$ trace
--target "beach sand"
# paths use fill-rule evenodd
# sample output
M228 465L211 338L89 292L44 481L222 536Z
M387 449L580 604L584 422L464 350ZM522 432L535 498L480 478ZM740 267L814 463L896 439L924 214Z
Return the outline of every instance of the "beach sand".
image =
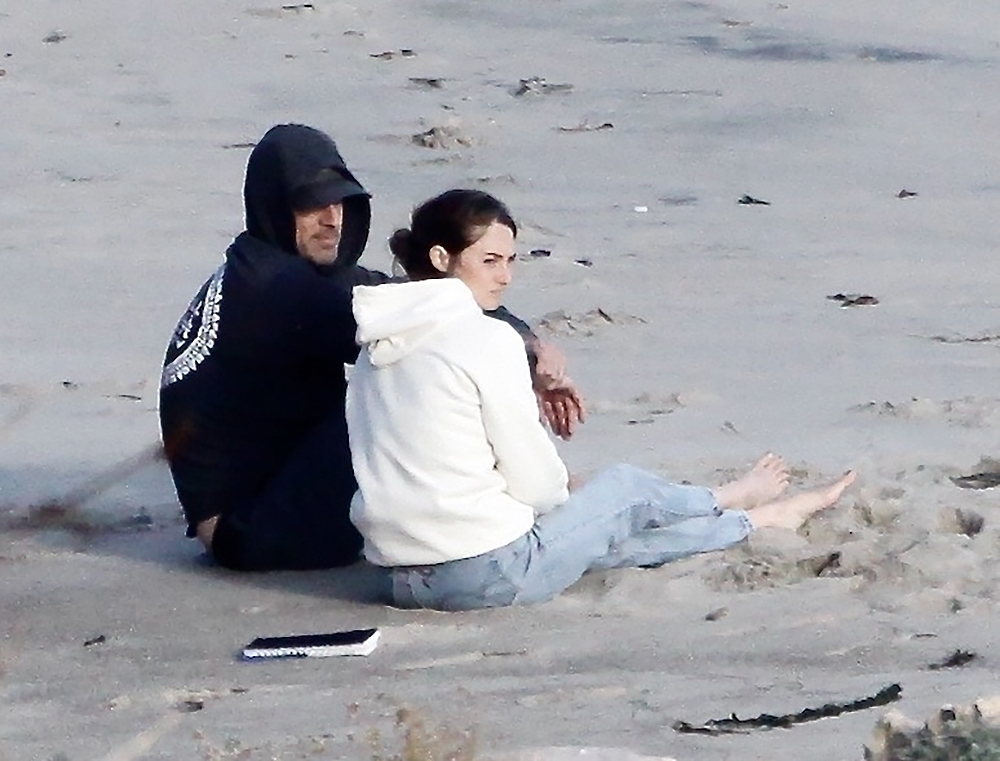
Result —
M959 488L952 478L998 470L1000 338L995 253L998 247L1000 7L920 0L855 0L827 5L798 1L463 3L440 0L274 3L259 0L155 3L0 0L0 523L0 760L391 758L405 741L497 758L859 759L882 707L780 729L714 736L676 732L675 723L774 714L857 700L899 683L898 708L915 717L996 691L995 622L1000 535L996 490ZM175 321L242 224L241 181L250 146L271 124L303 121L328 131L375 200L367 266L390 267L385 240L416 202L451 186L481 187L507 200L522 226L519 271L507 305L563 349L592 409L589 421L560 451L576 473L624 460L676 479L715 485L772 450L788 457L799 489L856 468L858 485L799 532L759 531L747 545L655 569L592 574L553 602L530 608L457 614L392 610L373 602L370 569L238 576L213 566L184 532L168 476L157 458L156 390L162 353ZM242 663L236 654L253 637L381 626L382 642L369 658ZM959 649L977 656L963 667L929 669Z

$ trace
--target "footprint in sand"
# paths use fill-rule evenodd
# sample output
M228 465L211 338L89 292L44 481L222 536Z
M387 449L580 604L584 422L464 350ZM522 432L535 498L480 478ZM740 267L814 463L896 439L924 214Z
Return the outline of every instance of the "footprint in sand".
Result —
M449 124L441 126L434 126L425 131L411 135L411 142L421 147L439 150L452 150L472 147L474 143L473 139L456 124Z
M975 335L944 335L942 334L927 336L928 339L935 342L952 344L963 343L986 344L1000 342L1000 334L989 332L986 332Z
M679 394L675 393L659 396L643 393L627 401L594 400L589 403L589 411L593 414L611 414L624 416L627 425L653 424L658 418L668 415L686 406Z
M958 399L937 401L932 399L913 397L903 402L883 401L870 401L850 407L848 411L908 420L943 420L950 424L968 428L982 428L1000 423L1000 399L992 398L982 399L970 396Z
M6 433L29 415L34 405L33 395L29 387L12 384L0 384L0 436Z
M588 337L603 329L613 326L619 326L646 323L645 319L635 315L611 312L599 307L584 313L570 314L563 310L558 310L545 314L539 322L539 326L552 334L566 336L583 336Z
M750 591L788 586L810 578L834 574L840 569L841 555L840 551L809 552L741 546L727 552L723 562L711 568L705 575L705 580L712 588L722 591Z
M941 517L941 529L944 534L960 534L971 538L977 535L983 530L986 521L984 516L971 509L951 508L944 510Z
M563 94L573 91L573 85L568 83L548 83L544 77L533 76L525 79L520 80L518 86L511 90L511 94L515 97L522 97L526 95L540 95Z

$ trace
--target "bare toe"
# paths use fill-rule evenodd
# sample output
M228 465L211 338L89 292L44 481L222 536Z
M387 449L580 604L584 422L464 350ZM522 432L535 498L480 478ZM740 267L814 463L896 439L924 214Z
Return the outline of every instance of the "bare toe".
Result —
M829 501L828 504L831 505L838 501L846 489L855 482L857 476L856 472L852 470L847 470L843 476L828 487L826 496Z
M789 479L787 468L783 460L772 453L767 453L742 477L713 491L721 507L728 508L737 508L748 509L775 499L787 488Z
M795 530L812 515L835 504L847 489L856 479L856 473L848 470L842 477L823 488L805 492L795 496L760 506L750 511L751 519L756 527L777 527Z
M788 468L783 458L772 453L768 453L758 461L754 467L755 470L764 470L776 474L787 473Z

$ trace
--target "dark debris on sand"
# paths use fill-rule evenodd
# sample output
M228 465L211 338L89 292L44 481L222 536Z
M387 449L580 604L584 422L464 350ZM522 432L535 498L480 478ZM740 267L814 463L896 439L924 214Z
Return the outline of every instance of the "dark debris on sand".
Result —
M973 474L955 477L950 478L958 488L980 490L994 488L1000 485L1000 472L982 472Z
M611 130L615 126L610 122L605 122L597 124L592 124L585 121L574 126L568 127L559 126L556 130L563 133L574 133L589 132Z
M741 205L758 205L767 206L772 204L768 201L753 197L747 194L745 194L736 202Z
M445 80L443 78L435 77L410 77L409 82L414 86L423 89L443 89Z
M569 83L549 83L542 77L535 76L519 80L518 86L512 90L513 97L521 97L527 95L545 95L570 93L573 89L573 85Z
M412 49L407 48L403 48L398 50L389 50L378 53L370 54L370 57L379 60L392 60L399 57L404 58L411 58L416 56L416 52Z
M938 670L963 667L979 657L975 652L957 649L946 658L938 662L932 663L927 666L928 670L936 671Z
M693 725L684 721L678 721L673 724L673 729L680 733L715 735L743 733L758 729L788 728L796 725L886 705L900 699L903 691L899 684L891 684L873 695L846 702L836 703L828 703L816 708L805 708L797 712L780 715L764 714L748 719L741 719L734 713L724 719L713 719L699 725Z
M867 294L849 293L851 294L837 293L832 295L828 295L826 299L839 302L842 308L858 306L872 306L880 303L877 297Z

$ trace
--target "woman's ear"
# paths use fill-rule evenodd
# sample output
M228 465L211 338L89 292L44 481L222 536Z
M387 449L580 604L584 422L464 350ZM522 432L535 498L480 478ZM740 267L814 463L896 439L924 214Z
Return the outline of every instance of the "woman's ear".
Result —
M439 245L433 245L428 252L429 259L433 267L441 273L447 273L449 268L450 256L446 249Z

